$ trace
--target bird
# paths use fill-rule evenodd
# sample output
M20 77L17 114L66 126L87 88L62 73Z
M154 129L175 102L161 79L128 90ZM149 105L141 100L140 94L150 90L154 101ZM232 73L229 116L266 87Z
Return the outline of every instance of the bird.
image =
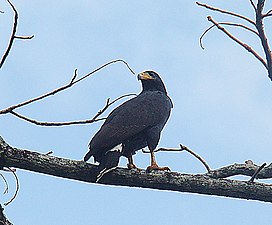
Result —
M151 164L147 167L147 171L160 170L171 170L167 167L159 167L156 161L154 152L160 140L161 132L169 118L173 105L171 98L168 96L166 88L158 73L149 70L139 73L136 77L140 80L142 85L142 91L135 97L125 102L113 110L108 116L98 131L93 137L88 145L89 149L84 158L85 162L89 160L92 156L96 162L99 162L96 176L97 182L107 173L117 167L121 156L127 157L128 161L127 167L130 169L137 168L133 161L132 157L136 152L138 150L148 147L151 157Z

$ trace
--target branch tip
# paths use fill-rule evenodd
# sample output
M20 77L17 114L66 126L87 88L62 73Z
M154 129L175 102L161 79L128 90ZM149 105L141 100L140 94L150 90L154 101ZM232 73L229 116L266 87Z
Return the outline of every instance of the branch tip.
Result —
M19 39L24 39L22 40L26 39L30 39L34 38L34 35L28 36L16 36L15 34L14 38Z
M260 172L267 164L265 163L263 163L255 172L252 176L248 182L251 183L253 183L255 179L256 177L257 179L257 177Z
M13 200L17 197L19 189L19 179L17 175L13 170L8 167L7 167L10 171L11 172L12 172L15 178L16 184L16 190L13 196L8 202L4 203L5 207L6 206L13 202Z

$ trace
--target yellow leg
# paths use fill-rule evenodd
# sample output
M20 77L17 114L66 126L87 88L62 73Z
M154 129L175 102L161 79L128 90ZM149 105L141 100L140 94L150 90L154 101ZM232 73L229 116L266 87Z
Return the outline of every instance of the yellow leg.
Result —
M127 165L128 169L133 169L137 168L135 164L134 165L132 156L129 156L128 159L128 164Z
M159 167L156 162L155 155L154 151L150 151L151 157L151 165L146 168L147 172L150 172L154 170L165 170L170 171L170 168L168 167Z

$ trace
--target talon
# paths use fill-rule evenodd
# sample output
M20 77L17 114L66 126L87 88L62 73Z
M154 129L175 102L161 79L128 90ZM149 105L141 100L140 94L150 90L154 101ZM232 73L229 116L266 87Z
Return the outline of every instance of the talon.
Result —
M127 166L128 169L138 169L135 164L131 163L128 163Z
M160 167L156 164L154 164L152 165L147 167L146 171L149 172L156 170L165 171L171 171L169 167Z

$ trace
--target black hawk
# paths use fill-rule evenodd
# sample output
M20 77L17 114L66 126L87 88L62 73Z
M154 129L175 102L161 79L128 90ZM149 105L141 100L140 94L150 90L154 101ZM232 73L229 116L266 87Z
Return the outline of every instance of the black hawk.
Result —
M107 172L117 167L120 157L124 156L128 158L128 169L136 168L133 162L132 156L139 150L147 146L151 155L151 164L146 170L169 170L169 167L159 167L156 162L155 158L154 151L158 144L161 132L167 121L170 115L171 109L173 106L172 102L168 95L163 82L158 74L153 71L145 71L137 75L142 84L142 92L136 97L125 102L113 110L109 115L99 130L90 141L89 146L89 152L84 156L84 161L87 161L93 155L94 160L100 163L97 172L97 181Z

